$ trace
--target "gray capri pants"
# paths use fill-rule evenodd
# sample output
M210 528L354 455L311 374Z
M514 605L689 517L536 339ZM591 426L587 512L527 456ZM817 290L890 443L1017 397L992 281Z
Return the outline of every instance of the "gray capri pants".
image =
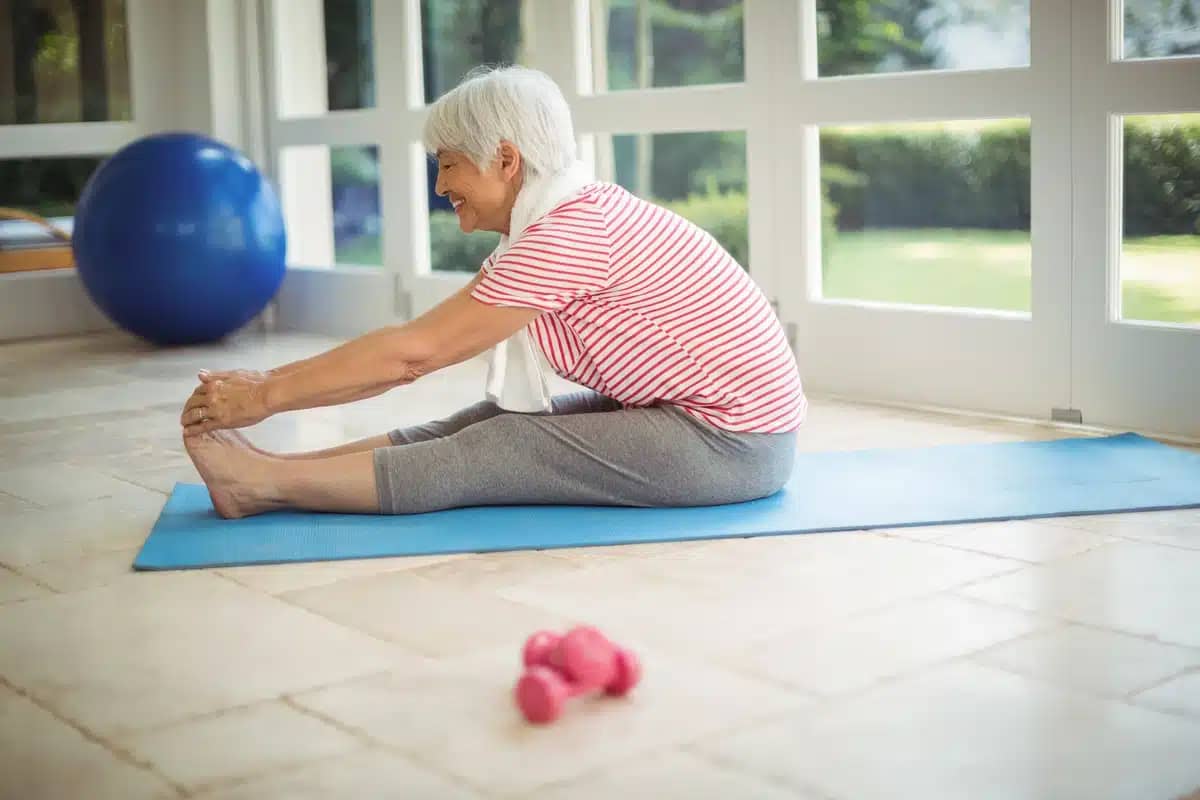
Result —
M624 409L614 400L591 391L554 397L551 412L531 414L505 412L492 402L480 402L445 419L388 432L394 446L374 449L374 466L381 513L407 514L478 505L555 504L636 506L702 506L746 501L771 495L783 487L791 473L795 456L796 434L734 433L711 426L670 405Z

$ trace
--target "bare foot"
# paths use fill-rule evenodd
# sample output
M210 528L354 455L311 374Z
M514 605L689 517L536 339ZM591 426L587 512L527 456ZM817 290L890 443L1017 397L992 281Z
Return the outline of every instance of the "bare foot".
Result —
M302 460L306 459L305 453L279 453L266 450L256 446L239 430L230 428L227 432L233 436L242 446L262 456L273 459L292 460Z
M253 452L266 457L279 458L286 457L280 454L271 453L256 446L239 430L235 429L229 429L226 432L243 447Z
M271 460L242 445L243 436L231 430L218 430L194 436L185 436L183 440L188 453L208 488L215 509L220 516L227 519L239 518L282 508L284 504L274 483Z

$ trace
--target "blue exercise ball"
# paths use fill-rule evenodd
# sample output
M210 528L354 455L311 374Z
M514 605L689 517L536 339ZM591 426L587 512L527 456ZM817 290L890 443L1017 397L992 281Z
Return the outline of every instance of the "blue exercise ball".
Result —
M141 138L119 150L96 170L86 185L77 206L72 243L77 270L90 297L114 323L134 334L159 345L183 345L215 341L246 324L265 308L278 291L285 273L286 233L277 194L248 158L224 143L191 133L168 133Z

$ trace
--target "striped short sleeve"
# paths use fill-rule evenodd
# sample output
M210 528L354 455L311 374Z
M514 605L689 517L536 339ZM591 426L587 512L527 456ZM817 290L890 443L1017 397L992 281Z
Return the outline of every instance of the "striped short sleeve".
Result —
M587 200L577 200L560 206L528 227L520 238L503 253L485 263L484 275L472 292L472 298L489 305L533 308L545 311L559 311L574 301L606 288L609 284L611 247L603 215Z

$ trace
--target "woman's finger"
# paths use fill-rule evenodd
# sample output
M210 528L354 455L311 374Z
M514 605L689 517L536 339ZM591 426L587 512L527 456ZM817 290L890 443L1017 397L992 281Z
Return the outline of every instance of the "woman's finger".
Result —
M186 422L186 418L191 414L194 409L204 407L209 404L207 398L200 396L192 396L187 402L181 412L181 419Z
M206 422L202 424L192 425L184 427L184 436L195 436L207 432L210 428Z
M184 435L191 436L208 432L223 427L215 420L207 416L202 420L192 417L184 427Z

